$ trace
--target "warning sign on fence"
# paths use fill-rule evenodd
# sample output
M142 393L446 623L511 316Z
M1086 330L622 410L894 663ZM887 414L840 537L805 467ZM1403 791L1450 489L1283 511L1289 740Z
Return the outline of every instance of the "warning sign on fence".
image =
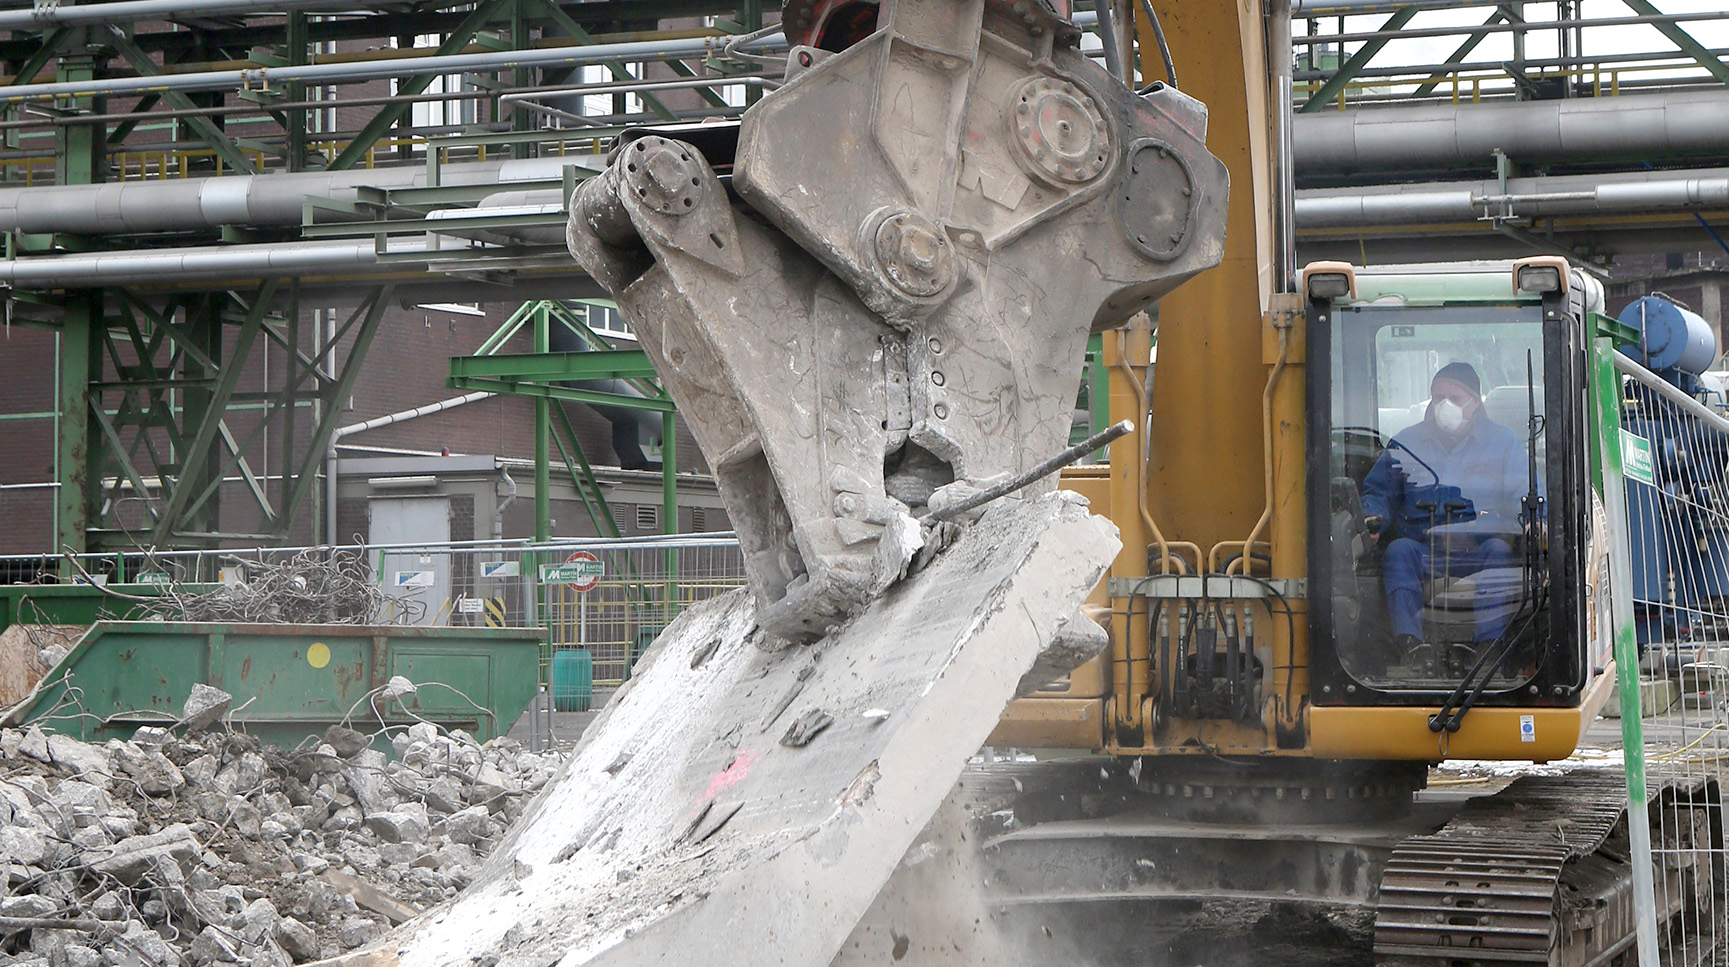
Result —
M1654 467L1650 440L1623 429L1620 432L1623 474L1625 478L1654 486Z
M605 573L605 564L597 557L588 551L575 551L562 564L545 564L540 566L540 580L544 583L564 583L579 592L585 592L594 588Z

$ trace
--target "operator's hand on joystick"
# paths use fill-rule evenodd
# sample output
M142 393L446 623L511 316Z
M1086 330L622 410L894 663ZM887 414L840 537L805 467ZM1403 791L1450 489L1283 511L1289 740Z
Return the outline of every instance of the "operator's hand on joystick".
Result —
M1378 536L1383 527L1384 521L1382 515L1369 515L1364 518L1365 529L1371 536Z

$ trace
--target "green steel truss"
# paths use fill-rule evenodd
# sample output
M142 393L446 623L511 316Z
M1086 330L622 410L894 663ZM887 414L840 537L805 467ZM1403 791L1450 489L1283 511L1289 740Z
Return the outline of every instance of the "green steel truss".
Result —
M641 350L616 350L567 304L551 299L524 304L480 346L475 355L450 359L450 388L487 391L533 398L536 410L535 496L537 541L550 539L550 454L555 445L572 483L598 533L616 538L620 533L567 413L559 403L567 401L659 412L662 420L662 522L665 533L677 533L675 408L670 397L655 379L653 366ZM641 393L641 397L576 388L566 383L604 379L620 379ZM554 352L548 349L553 326L562 326L590 347L588 351ZM503 353L499 350L525 329L532 332L536 353Z
M315 349L303 339L294 285L267 281L252 293L225 292L151 299L122 288L83 298L63 323L59 543L62 548L98 550L156 547L212 546L225 539L284 542L297 515L315 495L322 460L390 299L390 286L377 288ZM221 512L224 481L238 480L257 528L244 532L224 531ZM267 354L271 360L266 380L258 381L255 369ZM262 474L249 455L261 455L274 472ZM246 382L268 389L241 390ZM347 347L340 360L335 347Z

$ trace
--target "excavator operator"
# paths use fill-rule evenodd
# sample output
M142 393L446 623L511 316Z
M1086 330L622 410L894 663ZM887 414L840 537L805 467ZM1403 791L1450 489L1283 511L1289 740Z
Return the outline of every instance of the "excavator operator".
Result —
M1392 538L1383 555L1383 579L1395 650L1399 656L1409 655L1424 644L1421 621L1425 583L1441 578L1460 578L1516 564L1511 537L1518 532L1520 500L1527 490L1527 454L1516 432L1487 417L1478 372L1468 363L1454 360L1433 375L1425 418L1392 438L1364 480L1363 510L1366 529L1376 536L1384 531ZM1490 582L1477 582L1474 637L1478 643L1496 640L1508 626L1508 609L1494 606Z

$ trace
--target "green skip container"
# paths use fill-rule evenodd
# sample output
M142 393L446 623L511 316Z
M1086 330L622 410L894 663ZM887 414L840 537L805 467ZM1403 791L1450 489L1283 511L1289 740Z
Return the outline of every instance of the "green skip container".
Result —
M362 732L426 720L451 729L462 728L482 742L507 732L538 691L538 662L545 635L541 629L98 621L25 700L0 716L0 724L14 727L36 721L44 728L93 742L129 737L140 725L172 725L194 683L211 684L233 695L232 726L289 749L347 718ZM368 694L400 675L419 686L400 703L367 701Z
M551 668L552 691L555 709L562 712L587 711L591 708L593 695L593 661L589 652L581 649L560 649L554 653Z

